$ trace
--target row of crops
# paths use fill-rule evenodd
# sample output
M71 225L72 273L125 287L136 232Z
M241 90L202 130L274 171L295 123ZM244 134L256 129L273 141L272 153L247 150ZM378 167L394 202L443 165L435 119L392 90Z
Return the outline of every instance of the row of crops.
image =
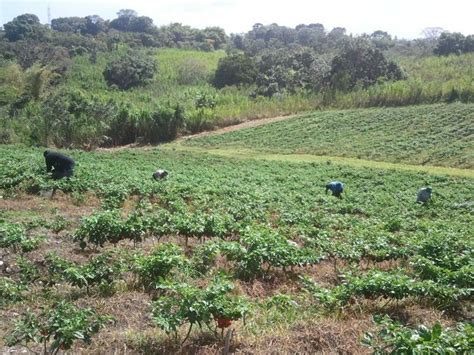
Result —
M289 119L249 129L244 129L224 134L205 136L185 141L186 145L199 147L234 148L245 148L260 151L282 153L298 153L355 158L398 163L466 168L471 170L474 165L474 150L472 121L474 122L474 104L453 103L432 105L366 109L317 111L306 114L294 119Z
M154 329L155 349L176 351L204 336L223 347L226 339L225 329L235 329L234 349L256 346L255 334L269 335L274 327L287 328L314 318L320 319L374 316L374 323L358 332L360 348L380 353L396 351L468 352L473 346L473 328L470 319L474 281L473 180L427 174L352 168L327 164L298 164L228 159L155 149L89 153L71 152L77 163L75 176L69 180L52 181L45 175L41 150L5 146L0 149L0 186L3 206L0 221L0 252L3 258L0 273L0 313L6 321L0 327L4 349L23 345L45 353L77 348L92 342L88 349L103 350L100 339L120 335L120 341L142 352L145 348L125 335L125 322L132 314L125 316L106 303L120 302L133 294L143 298L146 305L135 315L142 323L135 331ZM423 324L393 311L402 308L409 312L413 307L436 316L436 320ZM345 182L344 199L338 199L324 193L325 182L336 178ZM415 204L418 187L433 185L433 200L427 205ZM171 172L166 180L154 181L150 174L159 167ZM58 190L51 200L39 195L54 188ZM22 209L10 208L15 200L26 201ZM259 284L268 289L263 294L252 291Z

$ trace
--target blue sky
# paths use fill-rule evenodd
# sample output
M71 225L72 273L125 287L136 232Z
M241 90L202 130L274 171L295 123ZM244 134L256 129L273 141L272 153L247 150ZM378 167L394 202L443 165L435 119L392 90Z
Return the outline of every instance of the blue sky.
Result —
M47 23L47 9L49 5L52 18L71 16L83 16L96 14L106 19L115 18L118 10L128 8L136 10L139 14L151 17L157 26L177 22L195 27L218 26L223 27L227 33L247 32L253 24L259 22L265 24L275 23L293 27L302 23L321 23L328 29L339 26L354 34L369 33L380 29L400 38L420 38L422 30L427 27L440 27L451 32L461 32L466 35L474 33L474 0L454 0L448 1L430 0L327 0L323 1L317 0L258 1L254 0L136 0L132 1L116 0L64 0L60 1L30 0L0 0L0 24L6 23L14 17L24 13L35 13L43 23Z

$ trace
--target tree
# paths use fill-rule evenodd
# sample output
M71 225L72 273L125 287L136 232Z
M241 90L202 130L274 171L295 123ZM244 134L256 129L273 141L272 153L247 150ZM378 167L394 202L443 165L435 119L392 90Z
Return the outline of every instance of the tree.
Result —
M214 49L219 49L223 47L227 42L228 38L223 28L217 27L206 27L202 32L206 40L212 41L211 42L211 43Z
M443 28L439 27L427 27L422 31L423 37L430 41L436 41L445 30Z
M463 45L463 52L466 53L474 52L474 35L468 35L467 37L466 35Z
M43 39L46 33L47 28L40 23L39 19L36 15L32 14L24 14L14 18L13 20L3 25L5 33L5 37L12 42L24 39L34 39L39 40Z
M253 59L243 54L237 54L221 58L219 61L214 80L214 85L219 88L226 86L244 84L250 84L254 82L257 75L257 68Z
M118 17L110 22L110 27L120 31L131 32L138 32L151 33L156 29L151 18L144 16L139 17L136 11L128 9L122 9L117 13Z
M310 48L296 48L291 50L283 48L276 51L269 51L262 55L259 65L259 74L256 81L257 87L256 94L266 96L272 96L277 93L294 92L300 89L315 91L320 90L324 84L324 80L330 68L325 61L315 55L315 54Z
M105 31L107 26L105 22L100 16L96 15L85 16L86 23L85 24L85 28L82 33L89 34L90 34L94 36L101 32Z
M392 37L387 32L379 30L378 30L374 32L369 36L369 37L372 42L375 46L377 48L382 50L386 50L387 49L391 46L393 46L392 41Z
M338 55L334 57L331 63L331 71L329 77L329 82L332 87L339 90L346 91L352 90L357 85L362 87L366 87L375 84L379 78L384 78L390 80L400 80L405 78L404 73L395 62L388 61L380 50L375 48L365 41L359 40L346 43L343 49Z
M144 16L140 16L138 17L132 17L127 30L131 32L135 32L152 33L156 28L153 23L153 21L150 17Z
M433 52L438 55L460 54L463 53L464 44L465 38L461 33L451 33L445 32L440 35L438 42Z
M109 86L113 86L114 85L123 90L126 90L133 87L143 85L150 81L153 77L157 70L157 64L152 56L150 57L140 52L127 52L108 62L104 71L103 74L106 81Z
M52 19L51 24L51 28L56 31L60 32L83 33L86 27L86 18L80 17L64 17L60 18Z

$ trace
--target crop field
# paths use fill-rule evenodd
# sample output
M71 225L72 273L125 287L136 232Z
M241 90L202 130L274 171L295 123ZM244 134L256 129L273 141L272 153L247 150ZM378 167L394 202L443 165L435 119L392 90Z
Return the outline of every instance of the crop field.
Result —
M397 163L466 168L472 169L474 165L474 104L455 103L397 108L384 108L328 111L316 112L250 129L244 129L220 135L213 135L187 140L184 145L208 148L244 148L259 151L287 154L291 153L336 156Z
M47 353L70 349L74 352L165 353L217 353L222 351L264 353L273 348L283 353L345 352L349 353L428 352L467 353L474 347L472 292L474 284L474 179L393 169L362 168L328 163L291 162L233 158L162 147L89 152L67 151L77 162L74 178L52 182L45 173L42 149L17 146L0 146L0 348L3 353L24 348ZM317 127L330 117L345 116L342 110L269 125L268 129L307 120ZM472 109L472 104L420 108L427 118L433 112L452 112L451 121L456 122L457 113ZM346 183L342 199L325 194L324 185L335 178ZM244 131L224 135L230 142L255 144L255 137ZM424 206L415 202L419 187L433 186L433 199ZM150 175L159 167L170 172L167 178L156 182ZM220 144L219 137L204 137L198 143ZM370 120L369 112L382 116L382 111L366 110L357 118ZM466 120L458 119L456 127L467 131ZM279 146L283 152L297 150L296 145ZM276 149L277 138L271 138L265 147ZM457 146L446 137L442 148ZM458 153L455 166L467 166ZM414 108L406 108L405 115L412 117ZM388 160L395 160L396 153L387 153ZM254 132L270 132L264 126Z

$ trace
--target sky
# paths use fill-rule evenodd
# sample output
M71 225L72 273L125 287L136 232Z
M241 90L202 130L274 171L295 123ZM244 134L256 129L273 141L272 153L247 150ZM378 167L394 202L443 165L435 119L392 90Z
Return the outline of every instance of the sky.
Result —
M228 34L248 32L255 23L269 24L274 23L285 26L294 27L299 24L320 23L328 30L341 26L354 35L382 30L400 38L410 39L423 37L422 30L428 27L440 27L449 32L460 32L465 35L474 34L474 0L324 0L288 0L284 1L232 0L138 0L131 1L116 0L13 0L0 0L0 21L1 25L24 13L32 13L37 15L42 23L48 23L48 5L51 17L84 16L96 14L105 19L114 19L119 9L133 9L140 15L151 17L158 26L177 22L199 28L218 26L224 28Z

